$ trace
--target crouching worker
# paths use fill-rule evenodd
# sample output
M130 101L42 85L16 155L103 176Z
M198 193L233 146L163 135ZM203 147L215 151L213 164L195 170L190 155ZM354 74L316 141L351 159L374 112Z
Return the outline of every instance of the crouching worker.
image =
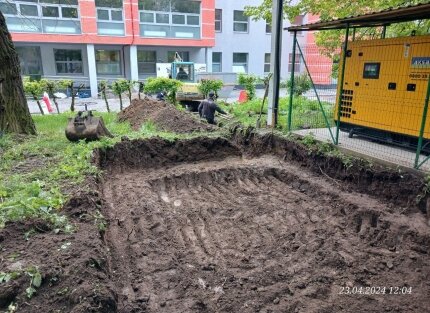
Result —
M220 113L221 114L228 114L220 108L215 102L215 93L211 91L209 94L207 99L203 100L200 104L198 108L198 110L200 117L206 119L209 124L216 124L215 121L215 113L216 111Z

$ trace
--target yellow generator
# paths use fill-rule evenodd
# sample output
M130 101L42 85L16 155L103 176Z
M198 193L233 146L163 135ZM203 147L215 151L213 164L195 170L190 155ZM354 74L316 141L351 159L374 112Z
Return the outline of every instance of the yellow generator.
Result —
M350 138L355 134L366 137L407 147L416 147L420 131L430 72L430 35L370 40L366 40L349 42L346 57L343 90L339 83L338 94L342 92L341 96L340 117L340 129L349 133ZM424 132L425 151L430 151L430 116L428 116ZM339 104L337 101L334 117L337 122Z

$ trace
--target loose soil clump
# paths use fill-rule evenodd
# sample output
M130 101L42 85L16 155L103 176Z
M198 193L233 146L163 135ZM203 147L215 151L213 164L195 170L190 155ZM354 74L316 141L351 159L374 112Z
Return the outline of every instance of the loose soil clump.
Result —
M151 121L159 128L166 131L181 133L212 131L218 128L199 120L190 113L176 109L173 105L167 102L159 101L146 97L143 99L134 99L129 107L120 112L118 116L120 121L128 121L132 125L133 129L138 129L146 122Z

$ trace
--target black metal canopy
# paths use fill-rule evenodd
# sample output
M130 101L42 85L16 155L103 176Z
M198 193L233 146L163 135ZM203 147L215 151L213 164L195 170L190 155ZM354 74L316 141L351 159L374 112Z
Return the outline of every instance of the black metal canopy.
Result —
M430 19L430 2L421 4L387 9L381 11L338 19L334 19L329 21L321 21L314 23L304 25L292 26L284 28L290 32L299 31L328 30L347 28L348 25L350 28L382 26L396 23L426 19Z

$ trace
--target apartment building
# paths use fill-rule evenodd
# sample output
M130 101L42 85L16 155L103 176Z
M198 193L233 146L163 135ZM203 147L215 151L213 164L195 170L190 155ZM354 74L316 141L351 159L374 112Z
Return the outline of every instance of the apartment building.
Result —
M271 25L267 24L264 20L255 21L244 15L244 7L249 5L251 6L261 4L262 0L215 0L215 46L211 50L212 66L210 69L214 72L220 71L227 72L247 72L260 76L264 76L270 71L271 47ZM292 36L284 30L282 42L282 61L281 76L286 79L291 71L292 49ZM296 64L295 71L299 72L304 69L300 65L300 58L296 58ZM304 16L300 16L293 22L301 24L304 20ZM301 44L305 42L304 34L299 34L298 39ZM290 21L284 20L284 27L290 26Z
M205 65L205 70L211 72L246 72L262 76L270 70L270 26L263 21L254 21L244 15L244 6L249 5L258 5L262 0L83 0L0 0L0 9L4 15L21 60L22 74L55 79L70 78L89 87L93 96L97 96L97 85L99 80L113 80L120 77L136 80L140 80L157 75L157 64L172 62L177 51L183 60ZM291 60L291 35L284 31L282 76L287 78L291 64L287 65ZM296 71L301 71L300 64L296 64Z

